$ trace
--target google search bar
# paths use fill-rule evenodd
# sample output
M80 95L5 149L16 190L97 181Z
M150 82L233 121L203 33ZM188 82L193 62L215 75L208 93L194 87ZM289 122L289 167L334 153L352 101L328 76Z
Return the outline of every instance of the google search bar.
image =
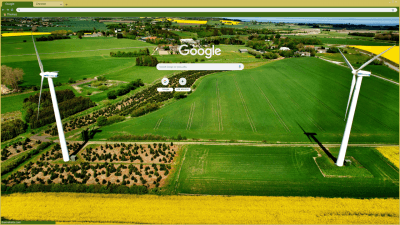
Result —
M191 70L199 70L197 71L206 70L217 70L221 71L238 70L243 70L245 66L241 63L160 63L158 64L157 65L157 69L160 70L186 70L184 71Z
M89 13L114 12L155 12L186 12L184 13L193 12L307 12L345 12L349 13L354 12L354 13L365 12L397 12L397 8L17 8L17 12L35 12L39 13L54 12L66 13L75 12Z

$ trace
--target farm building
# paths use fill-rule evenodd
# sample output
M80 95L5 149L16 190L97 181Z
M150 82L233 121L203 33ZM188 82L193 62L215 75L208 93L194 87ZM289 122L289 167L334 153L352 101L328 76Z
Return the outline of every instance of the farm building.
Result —
M159 55L169 55L169 51L165 50L159 50L158 53L159 51Z
M246 49L239 49L240 54L241 53L245 53L249 51Z
M141 37L139 40L146 42L148 39L153 40L157 38L158 37Z
M193 47L198 47L200 43L200 41L198 40L194 40L190 38L191 39L180 39L181 43L184 44L189 44L195 46Z
M304 52L296 51L295 54L300 54L298 55L303 56L310 57L311 56L310 52Z

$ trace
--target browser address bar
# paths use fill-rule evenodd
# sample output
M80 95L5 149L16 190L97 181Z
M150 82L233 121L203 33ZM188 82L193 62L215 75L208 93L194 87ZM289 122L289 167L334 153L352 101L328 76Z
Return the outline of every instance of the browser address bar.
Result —
M307 12L345 12L349 13L354 12L354 13L365 12L397 12L397 8L61 8L17 8L17 12L39 13L54 12L66 13L75 12L89 13L94 12L94 13L121 12L186 12L184 13L193 12Z

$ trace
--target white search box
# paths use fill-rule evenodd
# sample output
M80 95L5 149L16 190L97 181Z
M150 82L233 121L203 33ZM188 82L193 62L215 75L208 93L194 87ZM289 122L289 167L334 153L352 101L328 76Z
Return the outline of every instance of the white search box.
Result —
M241 63L160 63L158 64L157 65L157 69L160 70L186 70L184 71L191 70L199 70L197 71L206 70L221 70L225 71L234 70L243 70L245 66Z
M220 12L307 12L356 12L397 12L397 8L17 8L17 12L60 12L64 13L75 12L96 12L159 12Z

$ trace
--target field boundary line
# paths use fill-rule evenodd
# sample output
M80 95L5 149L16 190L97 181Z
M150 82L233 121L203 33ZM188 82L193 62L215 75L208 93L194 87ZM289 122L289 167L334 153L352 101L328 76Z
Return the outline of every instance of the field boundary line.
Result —
M158 123L157 121L155 128L154 126L154 130L158 130L159 127L163 119L164 118L162 118L158 120Z
M396 184L394 183L399 183L397 182L396 182L380 168L377 166L378 170L380 171L382 176L387 178L388 179L393 183Z
M191 106L191 107L188 120L186 130L190 130L190 129L192 122L194 112L195 108L195 102L193 102Z
M268 98L257 83L254 79L253 76L250 75L250 76L260 91L267 101L270 107L274 112L274 113L278 118L281 124L285 129L286 131L291 132L290 130L274 107Z
M178 174L176 179L176 183L174 192L176 193L177 189L179 185L179 181L180 173L184 163L186 154L188 148L187 146L183 146L185 147L185 151L182 161Z
M216 87L217 103L217 113L218 117L219 129L220 131L223 130L222 116L222 112L221 107L219 91L218 84L218 78L216 81Z
M238 93L239 93L239 96L242 102L242 104L243 106L248 119L251 127L253 131L253 132L257 132L256 128L254 124L250 115L250 113L245 102L244 97L243 97L239 86L236 80L236 76L234 74L234 79Z

